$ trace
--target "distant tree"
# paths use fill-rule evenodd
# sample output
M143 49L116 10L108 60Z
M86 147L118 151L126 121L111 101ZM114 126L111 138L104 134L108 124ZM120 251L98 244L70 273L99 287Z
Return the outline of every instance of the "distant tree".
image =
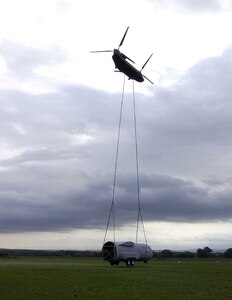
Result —
M228 248L224 253L224 257L227 258L232 258L232 248Z
M0 257L7 257L9 255L5 252L0 252Z
M197 248L197 257L200 258L206 258L206 256L207 258L206 253L203 249L199 248L198 250Z
M207 257L212 257L213 255L213 250L207 246L206 247L205 246L203 250L205 251Z
M174 257L174 253L170 250L169 249L165 249L161 251L160 256L162 258L173 258Z
M186 256L186 258L194 258L194 256L195 256L193 252L187 251L184 252Z
M194 258L194 253L193 253L189 251L183 251L185 252L180 252L176 253L175 257L176 256L178 258Z
M207 246L208 247L204 247L204 249L197 249L197 257L200 258L208 258L213 256L213 250Z

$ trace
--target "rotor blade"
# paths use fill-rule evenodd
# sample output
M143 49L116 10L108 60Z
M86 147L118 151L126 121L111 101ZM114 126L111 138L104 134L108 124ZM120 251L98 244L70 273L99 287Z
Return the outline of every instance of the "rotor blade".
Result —
M123 43L126 35L129 28L129 26L128 26L121 41L118 47L118 50Z
M128 59L129 60L133 63L135 64L135 62L124 54L125 53L120 52L124 59Z
M152 84L155 84L153 82L144 75L141 75Z
M135 64L135 62L128 57L126 57L128 60Z
M149 57L145 63L142 67L140 73L142 71L152 56L154 54L152 53Z
M94 53L107 52L113 52L113 50L101 50L99 51L90 51L90 53Z

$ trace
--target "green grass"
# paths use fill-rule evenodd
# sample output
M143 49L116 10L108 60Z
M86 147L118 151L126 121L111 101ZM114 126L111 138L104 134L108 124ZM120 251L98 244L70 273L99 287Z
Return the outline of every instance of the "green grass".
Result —
M111 267L108 263L98 259L66 258L35 258L26 257L22 258L4 258L0 259L0 299L8 300L68 300L72 299L131 300L138 299L142 300L163 299L182 300L182 299L211 300L232 299L232 260L223 260L218 263L214 260L183 260L179 263L175 260L155 260L151 261L147 264L137 262L134 268L128 268L122 263L116 267Z

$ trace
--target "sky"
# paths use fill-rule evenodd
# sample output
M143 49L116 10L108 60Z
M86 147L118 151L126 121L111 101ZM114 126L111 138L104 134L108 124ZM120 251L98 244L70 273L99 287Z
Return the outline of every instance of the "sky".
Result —
M154 250L165 249L195 249L207 246L214 249L226 249L232 246L232 100L232 0L162 0L117 0L97 0L76 1L72 0L9 0L0 2L0 237L0 248L53 249L101 249L112 199L112 192L118 124L124 74L115 73L111 53L90 54L90 50L103 50L117 48L127 27L131 26L120 50L136 62L135 66L140 69L152 52L152 58L142 72L155 84L135 82L141 207L148 243ZM116 240L136 240L137 196L133 114L132 82L126 79L115 198ZM106 238L112 240L111 227ZM140 229L139 241L144 242L142 233Z

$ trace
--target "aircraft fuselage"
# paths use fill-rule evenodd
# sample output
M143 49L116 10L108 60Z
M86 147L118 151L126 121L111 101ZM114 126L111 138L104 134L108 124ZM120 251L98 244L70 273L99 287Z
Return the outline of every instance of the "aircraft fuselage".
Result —
M112 57L113 60L115 64L115 68L116 68L121 72L125 74L125 75L129 77L129 79L133 79L139 82L143 82L144 80L143 76L140 71L139 71L124 58L122 53L117 49L114 49L114 53Z

